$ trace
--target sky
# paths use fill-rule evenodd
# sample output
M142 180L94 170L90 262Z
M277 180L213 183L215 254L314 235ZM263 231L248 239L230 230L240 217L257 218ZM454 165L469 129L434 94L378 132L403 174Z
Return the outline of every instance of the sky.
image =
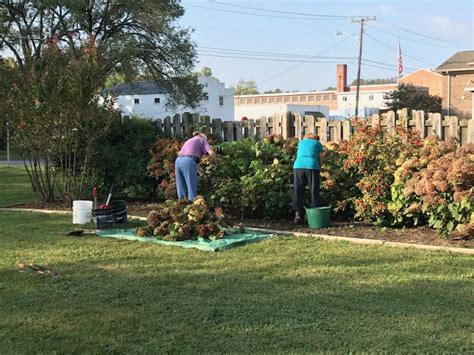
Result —
M182 0L181 4L185 10L185 15L178 21L181 26L195 29L191 38L197 45L199 60L196 71L206 66L211 68L213 75L228 87L242 79L256 81L259 91L272 90L278 88L284 91L302 91L319 90L335 85L337 63L348 64L348 83L357 78L357 60L359 49L360 22L352 22L363 16L376 18L367 22L364 29L361 79L389 78L397 76L398 46L399 39L404 67L403 75L420 68L435 68L459 50L474 50L473 22L474 14L474 0L460 0L429 1L421 0L377 1L263 0Z

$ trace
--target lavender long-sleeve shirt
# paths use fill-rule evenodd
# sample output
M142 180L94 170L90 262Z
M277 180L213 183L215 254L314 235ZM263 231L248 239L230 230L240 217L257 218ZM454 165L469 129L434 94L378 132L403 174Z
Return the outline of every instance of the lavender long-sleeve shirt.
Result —
M204 139L198 136L196 136L187 140L184 144L179 153L180 156L186 155L195 156L201 159L203 155L209 152L212 148L208 142Z

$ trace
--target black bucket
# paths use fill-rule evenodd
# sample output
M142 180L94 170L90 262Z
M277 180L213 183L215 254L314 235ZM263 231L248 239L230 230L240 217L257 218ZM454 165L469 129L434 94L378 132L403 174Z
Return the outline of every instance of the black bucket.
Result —
M98 209L93 209L92 212L93 221L96 229L110 228L115 224L127 223L127 206L125 201L121 200L117 200L109 203L110 208Z

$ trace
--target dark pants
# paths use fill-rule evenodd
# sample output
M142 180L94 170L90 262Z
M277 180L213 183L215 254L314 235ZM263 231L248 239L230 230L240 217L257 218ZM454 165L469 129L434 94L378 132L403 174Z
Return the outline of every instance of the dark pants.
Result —
M320 170L312 169L294 169L294 181L293 204L294 209L302 212L303 208L303 204L305 188L307 183L309 186L310 193L311 199L311 203L310 207L314 208L319 206L320 198Z

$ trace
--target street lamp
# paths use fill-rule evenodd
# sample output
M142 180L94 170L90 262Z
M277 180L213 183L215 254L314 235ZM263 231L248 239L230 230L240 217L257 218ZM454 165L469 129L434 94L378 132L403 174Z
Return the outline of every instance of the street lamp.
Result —
M355 36L354 38L355 34L350 34L346 32L342 31L337 31L336 30L335 35L345 35L349 37L358 43L361 42L356 38Z

